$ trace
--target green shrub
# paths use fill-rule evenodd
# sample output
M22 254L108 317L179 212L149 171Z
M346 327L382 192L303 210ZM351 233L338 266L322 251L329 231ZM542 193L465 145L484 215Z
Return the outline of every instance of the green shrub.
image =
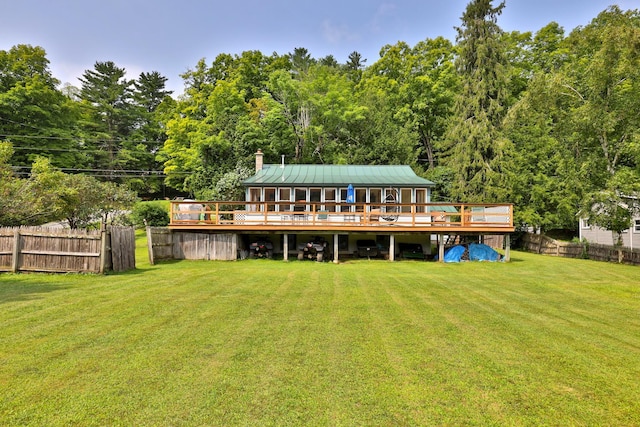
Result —
M131 219L136 226L165 226L169 224L169 215L167 209L160 202L139 202L134 207L131 214Z

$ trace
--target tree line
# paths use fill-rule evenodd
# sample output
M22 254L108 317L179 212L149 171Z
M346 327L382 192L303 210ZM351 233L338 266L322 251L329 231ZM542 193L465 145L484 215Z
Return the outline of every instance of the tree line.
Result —
M182 75L186 92L175 99L165 87L166 78L154 70L128 81L125 70L112 62L97 62L80 77L81 87L61 86L51 73L44 49L21 44L0 53L0 140L11 142L14 177L26 174L41 155L62 172L86 174L120 184L141 194L159 195L163 186L203 199L240 198L239 183L251 174L255 151L262 149L266 162L278 163L283 154L289 163L360 164L406 164L435 183L434 201L514 202L517 226L541 229L575 228L579 214L612 230L629 227L640 192L640 12L610 6L587 24L567 33L554 21L535 32L504 32L497 23L506 2L494 6L490 0L472 0L463 13L455 42L439 37L409 46L405 41L382 47L378 59L370 65L355 51L341 64L332 55L317 59L302 47L284 55L247 51L237 54L219 54L211 63L203 59Z

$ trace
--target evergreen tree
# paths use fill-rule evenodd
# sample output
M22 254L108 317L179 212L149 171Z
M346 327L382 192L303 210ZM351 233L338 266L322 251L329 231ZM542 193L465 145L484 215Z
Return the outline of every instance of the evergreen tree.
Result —
M154 112L163 100L173 92L165 89L167 78L156 71L148 73L142 72L137 80L133 82L135 89L133 93L133 100L137 106L144 108L146 112L150 113Z
M289 55L291 61L293 73L300 76L305 74L309 70L310 66L316 62L311 56L307 49L302 47L294 48L294 52Z
M166 134L160 107L163 103L172 104L172 100L169 96L172 92L165 89L167 78L155 71L150 73L141 73L138 79L133 82L134 90L132 94L132 100L136 110L135 115L136 123L129 139L123 142L123 146L119 154L120 159L127 158L127 168L131 170L142 171L137 178L127 178L129 187L139 192L157 192L161 187L162 183L160 178L149 171L157 171L162 169L161 164L154 158L166 140Z
M502 31L497 24L497 19L504 6L504 1L494 8L489 0L473 0L468 6L462 17L462 26L457 28L458 55L456 65L461 78L462 90L457 98L450 127L447 134L445 146L448 151L446 163L456 174L451 189L453 198L464 202L495 202L504 200L507 196L501 173L501 162L506 143L501 133L502 123L508 98L506 71L506 63L502 41Z
M132 100L132 82L125 78L126 69L117 67L112 61L96 62L93 70L86 70L80 79L81 83L80 97L84 107L84 117L83 126L89 143L87 144L95 158L92 166L109 170L126 169L126 159L119 160L118 156L122 147L122 141L130 135L135 121L135 115Z
M367 60L362 58L361 53L354 51L349 54L347 63L345 65L349 76L354 82L358 83L362 77L363 69Z

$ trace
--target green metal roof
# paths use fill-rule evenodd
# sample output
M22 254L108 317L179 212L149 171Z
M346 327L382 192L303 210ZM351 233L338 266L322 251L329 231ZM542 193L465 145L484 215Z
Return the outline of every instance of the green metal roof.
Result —
M429 212L442 212L453 213L457 213L458 211L454 206L450 205L432 205L428 207Z
M401 165L287 165L267 164L253 176L247 179L242 183L246 186L346 186L350 185L357 186L431 187L435 185L432 181L417 176L409 166Z

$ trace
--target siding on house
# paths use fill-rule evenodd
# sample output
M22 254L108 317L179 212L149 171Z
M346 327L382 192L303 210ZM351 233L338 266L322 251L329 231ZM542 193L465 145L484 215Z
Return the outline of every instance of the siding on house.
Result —
M581 219L579 230L580 240L585 239L589 242L604 245L613 245L617 242L615 241L616 237L613 232L597 227L588 225L585 219ZM623 246L632 249L640 248L640 217L635 217L632 222L632 226L622 234Z

